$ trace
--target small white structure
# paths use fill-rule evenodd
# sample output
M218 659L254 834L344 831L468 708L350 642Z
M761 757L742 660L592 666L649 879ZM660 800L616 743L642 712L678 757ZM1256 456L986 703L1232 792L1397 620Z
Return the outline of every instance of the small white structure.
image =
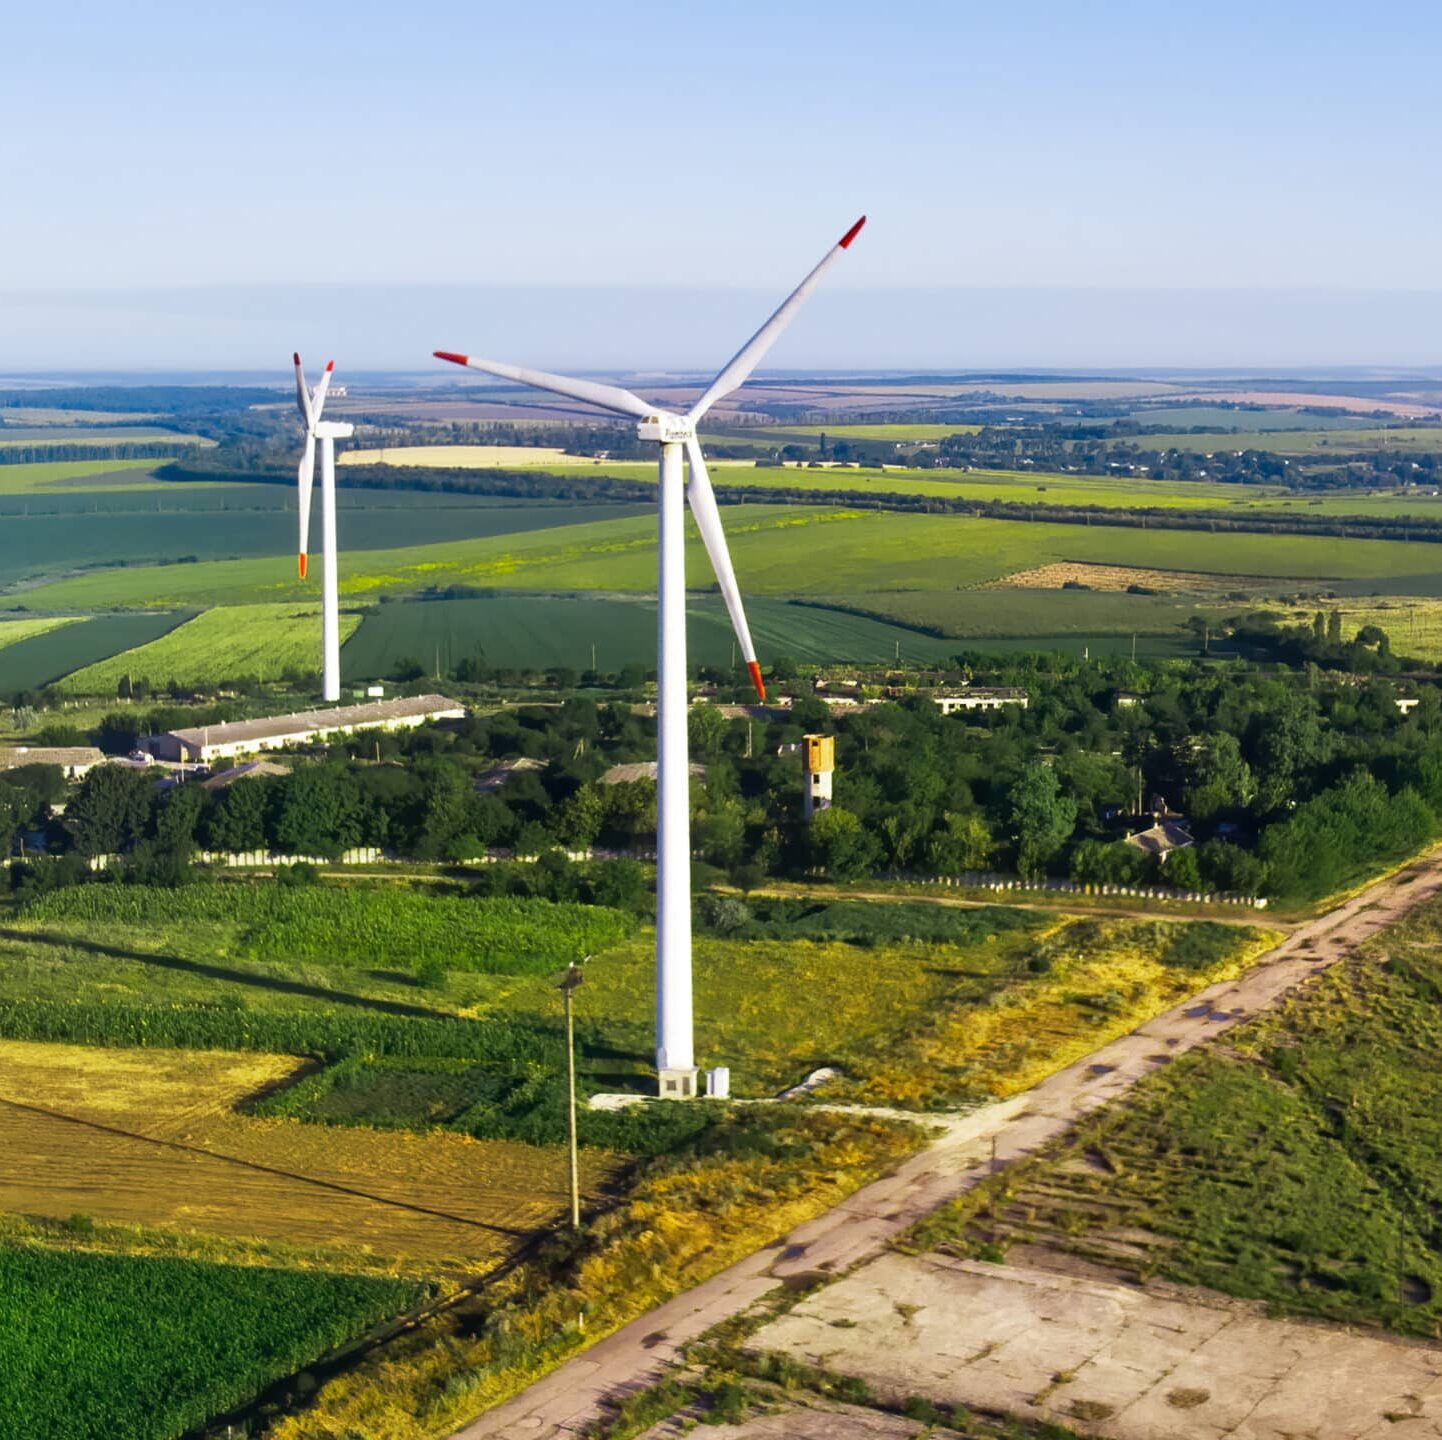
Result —
M87 746L65 747L22 746L0 748L0 771L14 769L30 765L58 765L69 779L80 779L97 765L104 763L107 758L99 748Z
M1420 702L1419 697L1396 697L1393 702L1397 710L1404 716L1410 713Z
M809 823L817 812L832 808L832 776L834 769L834 737L807 733L800 743L780 745L777 755L799 753L802 757L804 779L803 806L804 817Z
M705 1092L708 1097L714 1099L728 1099L730 1094L730 1074L729 1067L715 1067L708 1069L705 1073Z
M465 706L435 693L421 696L303 712L288 715L176 730L149 737L145 743L151 754L161 759L209 762L315 742L322 739L367 730L413 728L434 720L464 718Z

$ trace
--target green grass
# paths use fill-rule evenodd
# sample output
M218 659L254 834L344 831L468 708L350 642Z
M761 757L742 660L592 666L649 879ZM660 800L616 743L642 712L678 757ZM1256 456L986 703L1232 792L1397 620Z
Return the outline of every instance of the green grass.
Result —
M1378 426L1370 422L1317 428L1317 418L1308 416L1306 427L1280 429L1259 433L1252 431L1229 433L1224 429L1199 433L1167 433L1119 438L1113 443L1139 446L1151 450L1176 449L1206 453L1227 452L1249 449L1287 455L1323 457L1385 449L1412 453L1442 450L1442 426ZM1205 417L1197 423L1208 423Z
M37 1248L0 1248L0 1328L7 1362L0 1369L0 1425L6 1435L62 1440L169 1440L250 1399L254 1394L421 1299L419 1287L396 1280L158 1258L70 1252Z
M104 658L157 639L189 617L184 612L160 611L102 615L19 639L0 650L0 694L10 695L22 690L33 690Z
M177 451L193 445L211 446L216 442L197 435L141 426L119 426L99 429L76 426L45 426L11 427L0 428L0 449L22 446L38 446L76 444L118 448L133 444L162 442L174 445Z
M1323 537L1097 527L788 506L728 506L723 515L738 576L747 595L824 595L880 590L938 590L975 585L1033 566L1063 560L1287 579L1386 581L1436 572L1430 547L1401 542ZM348 552L341 576L342 595L351 600L452 585L539 590L655 590L655 521L648 516L405 549ZM282 602L306 597L292 567L277 560L228 561L89 574L37 589L27 599L37 608L56 609ZM688 583L698 589L714 583L704 551L693 536L688 546Z
M0 495L27 495L81 488L132 490L148 490L163 487L164 482L157 480L152 473L159 462L153 459L106 459L102 460L24 463L0 466Z
M1200 613L1194 604L1167 597L1096 591L1030 589L955 590L870 592L832 597L832 601L907 625L936 630L955 639L1124 635L1176 635L1189 616Z
M185 685L210 683L247 676L274 681L290 668L306 675L320 669L320 607L294 604L212 608L154 640L73 672L63 680L61 688L70 693L86 695L114 695L120 682L128 677L143 678L156 687L173 680ZM343 611L339 617L341 644L361 625L361 615ZM4 630L0 627L0 644L4 643Z
M1131 1102L1087 1124L1072 1142L921 1225L920 1242L964 1248L1042 1241L1185 1284L1198 1284L1269 1303L1275 1310L1435 1337L1442 1332L1442 1248L1434 1222L1442 1197L1442 1080L1435 1059L1442 1045L1441 907L1435 901L1382 934L1365 950L1268 1014L1229 1035L1226 1050L1196 1052L1139 1085ZM1159 1237L1125 1260L1107 1242L1112 1225Z
M469 656L481 654L494 667L591 669L592 657L601 671L616 671L631 663L654 666L656 639L656 606L649 598L545 596L527 594L479 599L390 603L371 610L342 653L343 675L351 681L392 675L402 661L415 660L429 671L438 657L443 672ZM887 661L898 656L915 662L947 659L956 645L886 621L760 597L749 600L746 609L753 639L764 662L783 654L804 663ZM688 605L688 654L693 664L729 665L735 637L720 597L693 597Z
M49 633L64 626L76 623L83 617L75 616L52 616L9 620L0 620L0 649L4 649L21 641Z
M604 950L622 941L634 926L629 916L604 907L505 898L465 899L396 888L321 888L219 883L176 889L98 884L71 888L48 895L22 911L26 924L77 923L99 930L217 924L228 928L234 955L313 962L336 968L390 968L410 972L437 963L446 969L498 975L549 974L585 954Z
M750 427L734 432L737 437L780 445L793 442L815 444L821 434L829 439L868 440L899 442L934 442L953 435L978 433L982 426L972 424L898 423L845 423L834 425L798 426L789 425ZM718 437L723 444L729 436Z

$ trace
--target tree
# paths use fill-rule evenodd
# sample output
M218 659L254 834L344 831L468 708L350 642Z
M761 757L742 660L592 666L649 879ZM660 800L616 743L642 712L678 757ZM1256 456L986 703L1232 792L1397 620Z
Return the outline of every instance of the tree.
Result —
M1162 878L1168 886L1178 889L1195 891L1201 888L1202 880L1198 857L1194 847L1182 847L1167 854L1162 870Z
M1076 802L1062 794L1056 774L1049 768L1036 763L1025 767L1008 792L1007 801L1008 816L1016 839L1018 872L1031 879L1043 873L1047 864L1061 849L1071 834L1077 818Z
M359 793L352 777L338 764L304 766L281 782L279 802L275 816L274 837L278 848L294 853L334 857L360 841L361 807Z
M243 778L233 782L222 791L216 805L207 817L204 830L209 848L219 851L243 852L263 849L267 844L266 821L267 802L272 786L263 778Z
M66 811L65 824L78 850L85 855L113 854L125 850L142 837L150 817L153 793L152 778L144 772L119 765L107 764L97 766L88 773Z
M927 847L928 866L936 873L946 875L984 868L996 844L983 815L975 810L962 813L946 812L942 827L930 837Z
M1207 820L1224 811L1243 808L1249 804L1257 792L1255 779L1242 754L1240 744L1234 735L1220 731L1208 740L1197 758L1186 794L1186 804L1189 812L1198 819Z
M840 807L834 806L816 814L807 827L806 846L811 865L832 879L843 881L857 878L874 867L878 853L877 843L855 814Z
M1342 642L1342 615L1340 609L1334 608L1328 612L1326 637L1329 644L1335 646L1340 646Z
M601 831L606 815L605 798L598 785L587 784L580 787L551 813L549 827L558 842L569 850L587 850L594 844Z

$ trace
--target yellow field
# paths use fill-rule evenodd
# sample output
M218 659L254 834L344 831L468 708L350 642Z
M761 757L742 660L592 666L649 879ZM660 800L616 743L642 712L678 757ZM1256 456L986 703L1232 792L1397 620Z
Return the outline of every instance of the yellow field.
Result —
M63 1219L71 1215L391 1257L439 1273L471 1272L494 1263L564 1210L566 1179L563 1152L511 1142L479 1142L463 1136L306 1125L288 1120L257 1120L235 1113L235 1103L292 1073L300 1062L291 1057L150 1049L137 1051L10 1041L0 1043L0 1211ZM583 1184L593 1195L616 1170L615 1158L588 1152L583 1158Z
M1376 626L1387 634L1393 650L1399 654L1427 660L1442 660L1442 599L1416 596L1372 597L1354 602L1343 600L1293 610L1287 613L1287 624L1310 624L1317 609L1341 611L1343 639L1350 642L1363 627Z
M940 1010L933 1023L904 1035L857 1089L868 1104L923 1105L958 1079L999 1099L1019 1093L1214 982L1236 977L1281 938L1275 931L1239 929L1224 954L1204 968L1169 967L1160 961L1162 947L1186 923L1072 920L1061 922L1038 947L1053 964L1045 975L1031 976L986 1005Z

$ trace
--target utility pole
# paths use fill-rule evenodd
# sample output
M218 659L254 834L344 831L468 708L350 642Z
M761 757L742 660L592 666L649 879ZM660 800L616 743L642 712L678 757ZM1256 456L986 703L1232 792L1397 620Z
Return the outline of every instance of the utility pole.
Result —
M563 994L566 1030L568 1085L568 1128L570 1223L573 1231L580 1231L580 1209L574 1035L573 1022L573 993L583 981L582 968L572 961L559 987ZM581 966L591 957L587 956L582 959Z

